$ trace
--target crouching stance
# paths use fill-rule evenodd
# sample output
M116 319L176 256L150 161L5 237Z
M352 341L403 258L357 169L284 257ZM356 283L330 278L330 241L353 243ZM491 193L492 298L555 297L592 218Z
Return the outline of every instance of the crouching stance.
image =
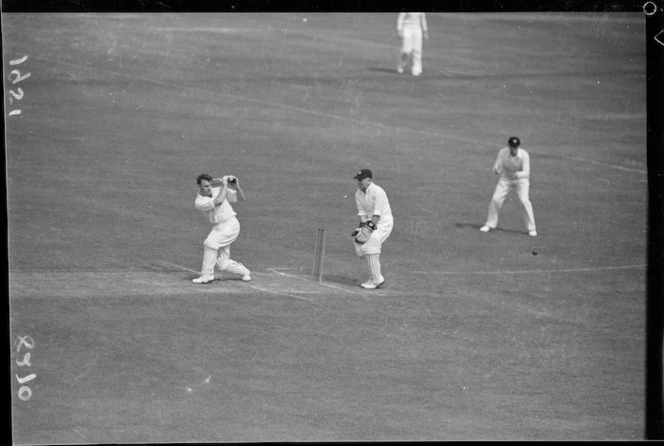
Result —
M237 178L233 176L227 176L213 179L210 175L202 174L197 177L198 192L195 202L195 208L207 216L212 227L210 232L204 243L203 260L200 278L192 279L194 283L204 284L214 281L214 271L215 265L221 271L226 271L240 275L242 280L247 281L251 280L250 272L243 264L230 259L230 245L238 238L240 231L240 224L230 202L244 201L245 197Z
M529 153L520 147L521 143L519 138L513 136L508 139L508 146L499 151L498 156L493 167L493 172L500 176L490 203L486 223L479 230L483 232L488 232L497 227L499 214L505 199L512 189L516 189L517 195L523 209L523 217L529 236L537 236L536 227L532 205L529 198L530 178L530 158Z
M370 276L369 280L361 284L362 288L373 289L378 288L386 281L381 272L380 256L382 244L386 241L393 229L393 218L389 202L385 191L372 181L372 172L368 169L361 169L354 178L358 183L358 189L355 195L359 219L359 227L354 236L353 241L356 253L360 258L364 257ZM367 233L366 239L356 235L361 232Z

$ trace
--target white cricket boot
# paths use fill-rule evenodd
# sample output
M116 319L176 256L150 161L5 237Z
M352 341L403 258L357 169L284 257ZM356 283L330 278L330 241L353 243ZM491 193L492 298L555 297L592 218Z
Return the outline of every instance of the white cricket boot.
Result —
M382 276L378 282L377 282L373 280L361 285L363 288L368 289L375 289L381 287L385 282L384 276L383 278Z

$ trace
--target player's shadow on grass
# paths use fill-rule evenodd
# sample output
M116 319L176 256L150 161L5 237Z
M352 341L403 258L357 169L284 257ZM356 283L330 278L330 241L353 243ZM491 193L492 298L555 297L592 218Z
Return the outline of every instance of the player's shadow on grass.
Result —
M392 74L399 75L399 73L397 73L396 69L392 68L374 67L370 67L372 68L368 68L368 71L375 72L388 73Z
M341 285L356 287L360 283L357 278L352 278L344 276L334 275L329 275L323 274L323 281L326 282L333 283Z
M455 226L462 229L465 228L470 228L475 229L478 231L483 225L479 224L465 223L455 223ZM496 228L489 231L492 232L501 232L515 234L522 235L527 232L523 231L513 230L508 229Z

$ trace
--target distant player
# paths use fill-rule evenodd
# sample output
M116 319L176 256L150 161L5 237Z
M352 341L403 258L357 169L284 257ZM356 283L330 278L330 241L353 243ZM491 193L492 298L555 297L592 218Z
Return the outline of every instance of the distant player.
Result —
M388 198L384 190L372 181L372 172L368 169L361 169L354 177L357 181L358 187L355 196L359 220L359 227L367 226L371 231L368 240L361 244L354 240L355 251L358 257L364 257L370 274L369 280L361 285L362 288L373 289L380 287L386 280L381 273L380 257L382 245L389 236L393 228L393 218Z
M410 12L406 13L399 13L397 21L397 32L402 44L400 52L400 57L397 70L399 74L403 72L410 58L412 64L411 71L412 75L417 76L422 75L423 37L428 39L428 29L425 13L415 12Z
M242 281L251 281L250 272L246 267L230 258L230 245L238 238L240 231L240 224L229 202L245 201L245 196L239 184L239 180L233 176L226 176L214 179L209 174L202 174L197 177L198 192L195 202L195 208L206 215L213 228L204 242L204 249L201 276L193 280L194 283L203 284L211 282L215 279L214 274L215 265L220 270L241 275Z
M493 168L494 173L500 175L499 180L489 205L488 216L485 225L479 229L484 233L496 228L500 210L506 197L512 189L516 189L517 195L522 206L525 223L530 236L537 236L533 210L529 197L530 158L528 153L520 147L520 138L512 136L508 141L508 146L500 150Z

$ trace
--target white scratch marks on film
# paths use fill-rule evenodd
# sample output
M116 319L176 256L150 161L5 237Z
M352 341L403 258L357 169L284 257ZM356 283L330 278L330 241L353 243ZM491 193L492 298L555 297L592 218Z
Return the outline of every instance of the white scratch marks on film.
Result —
M421 204L415 203L415 207L416 206L421 209L428 213L434 214L434 212L427 209L420 205Z
M81 433L80 433L78 429L74 429L74 432L82 438L87 441L87 437L85 436Z
M91 365L92 365L97 362L98 358L99 360L99 355L96 356L96 357L89 361L81 367L86 371L72 378L71 381L74 381L79 379L89 374L91 370Z
M189 393L193 392L193 390L197 388L205 385L210 383L211 379L211 375L210 375L202 382L196 385L192 386L188 386L186 387L186 391Z

